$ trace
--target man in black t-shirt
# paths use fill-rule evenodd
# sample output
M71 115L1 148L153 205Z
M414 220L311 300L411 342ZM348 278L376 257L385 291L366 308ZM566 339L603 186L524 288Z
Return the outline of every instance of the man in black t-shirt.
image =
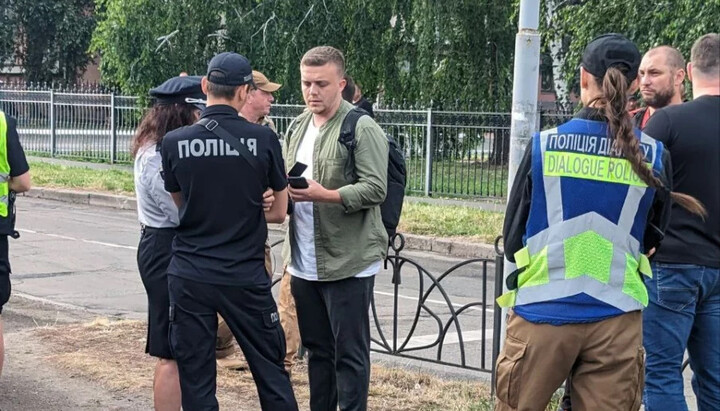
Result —
M720 35L707 34L696 41L691 52L691 63L686 67L693 86L694 101L657 110L650 119L644 131L648 135L663 142L671 153L673 176L673 191L690 195L698 199L706 208L708 215L703 219L674 204L672 210L671 221L661 246L653 257L653 278L645 278L649 296L649 304L643 315L644 342L647 353L645 396L646 411L687 409L684 396L681 366L686 348L694 374L693 387L700 410L716 409L720 403Z
M244 353L256 383L262 409L296 410L297 406L287 373L284 368L285 341L264 263L264 246L267 235L266 222L280 223L284 220L287 207L286 178L280 145L272 130L249 122L237 115L253 85L249 60L235 53L221 53L210 61L207 74L202 80L202 87L208 98L200 123L168 133L161 142L165 187L178 205L180 222L173 245L173 256L168 269L171 326L170 341L178 364L184 409L219 409L215 394L216 369L215 346L218 313L225 319ZM269 211L264 211L261 199L267 187L275 191L275 200Z
M31 181L28 164L18 136L15 119L6 115L0 110L0 376L2 372L4 355L4 348L2 319L1 315L3 306L9 299L11 291L10 275L11 271L9 260L8 243L8 235L17 238L18 235L14 228L15 219L14 208L15 193L24 192L30 189Z

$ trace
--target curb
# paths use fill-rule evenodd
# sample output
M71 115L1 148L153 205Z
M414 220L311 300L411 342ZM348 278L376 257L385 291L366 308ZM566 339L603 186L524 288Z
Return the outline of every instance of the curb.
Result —
M136 198L128 196L70 190L40 187L34 187L29 191L18 196L93 206L104 207L123 210L136 210ZM405 249L416 251L427 251L455 257L472 258L485 258L492 259L496 256L494 246L489 244L466 242L445 238L411 234L403 234L405 241ZM268 224L268 229L277 232L285 232L282 224Z
M136 210L136 199L133 197L100 193L69 190L39 187L33 187L30 191L20 194L20 196L58 201L76 204L105 207L124 210Z
M457 257L494 259L496 256L495 247L492 245L481 243L466 242L440 237L436 237L412 234L403 234L406 242L405 248L416 251L427 251Z

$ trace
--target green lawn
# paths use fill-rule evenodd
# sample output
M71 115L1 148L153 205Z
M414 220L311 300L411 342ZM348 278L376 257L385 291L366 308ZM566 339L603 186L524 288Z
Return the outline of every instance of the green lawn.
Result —
M118 170L97 170L84 167L71 167L34 161L30 163L33 186L84 190L91 191L107 192L113 194L134 195L134 186L132 173L128 171Z
M450 205L436 205L424 203L415 203L405 202L400 222L399 232L434 236L451 237L460 237L478 242L493 243L496 237L501 234L504 215L503 213L486 211L470 207Z
M450 205L435 205L424 203L415 203L405 202L399 228L399 232L444 237L460 237L474 241L492 243L497 235L501 233L503 218L503 213L485 211L470 207ZM84 167L71 167L34 161L30 163L34 186L84 190L126 195L134 195L133 177L131 171L117 170L97 170Z
M108 154L104 152L94 152L89 150L87 151L77 151L58 153L53 158L95 163L109 164ZM129 164L133 161L129 152L123 151L121 152L117 152L115 164ZM29 156L50 158L51 156L47 151L40 151L26 150L25 153Z
M447 160L439 161L433 161L431 188L435 196L443 195L453 197L505 197L507 189L507 166L499 166L491 165L486 162L473 162L466 160ZM425 181L425 160L408 160L406 164L408 177L407 188L409 193L424 193Z
M485 162L454 159L455 160L437 160L433 161L431 191L434 197L444 196L455 198L485 197L490 198L505 198L507 190L507 165L496 166ZM408 194L423 195L425 190L425 159L408 159L406 163L407 175L407 190ZM70 153L60 153L55 157L65 159L96 163L109 163L106 154L89 151L75 151ZM128 152L118 152L116 162L127 164L131 161ZM49 153L43 152L27 151L28 155L40 157L49 157Z

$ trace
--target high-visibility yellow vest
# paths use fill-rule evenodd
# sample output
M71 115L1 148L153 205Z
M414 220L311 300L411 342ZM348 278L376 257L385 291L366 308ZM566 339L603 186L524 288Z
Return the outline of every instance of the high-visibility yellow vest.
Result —
M8 161L7 138L7 123L5 115L1 110L0 113L0 218L7 218L9 211L9 190L10 168Z
M607 126L604 122L574 119L557 128L545 131L534 137L532 143L532 192L531 209L526 228L525 247L515 254L517 266L523 269L518 277L518 287L497 299L503 308L561 299L583 293L625 312L638 310L648 305L648 294L639 273L651 276L649 261L642 251L642 239L655 190L647 186L634 172L629 161L613 153L612 140L607 137ZM659 173L662 167L663 144L638 131L637 135L648 166Z

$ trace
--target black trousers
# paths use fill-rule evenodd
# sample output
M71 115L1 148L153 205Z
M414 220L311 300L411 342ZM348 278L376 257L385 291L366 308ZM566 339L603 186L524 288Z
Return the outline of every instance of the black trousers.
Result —
M11 284L9 274L10 276L11 270L9 261L8 240L7 235L0 235L0 315L2 312L3 305L9 300L11 292Z
M146 347L146 352L155 357L167 359L173 359L169 341L169 299L167 270L172 254L172 242L175 236L175 230L171 228L156 228L146 227L142 229L137 255L138 268L148 299L148 327Z
M340 410L347 411L366 410L370 375L370 337L369 308L374 286L374 276L362 278L351 278L330 282L309 281L296 277L291 279L291 289L296 305L298 322L302 344L308 351L308 364L310 395L310 407L312 411L335 411L339 404Z
M179 370L183 410L219 410L216 395L216 373L215 346L217 331L217 312L224 318L243 351L256 385L262 409L276 411L297 410L297 405L288 375L283 364L286 346L275 303L271 293L270 284L244 287L208 284L169 275L170 311L170 342Z

